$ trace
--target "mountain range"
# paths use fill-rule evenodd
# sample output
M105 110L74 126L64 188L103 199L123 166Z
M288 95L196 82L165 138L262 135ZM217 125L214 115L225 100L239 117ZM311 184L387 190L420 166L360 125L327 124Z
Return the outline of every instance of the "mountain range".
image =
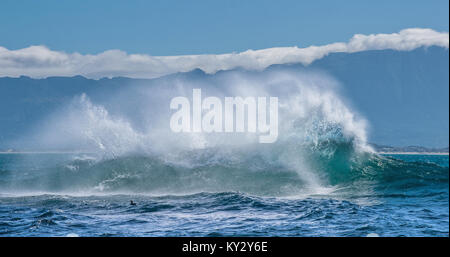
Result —
M283 64L270 66L265 70L288 70L292 71L317 70L328 74L340 83L339 92L357 112L367 119L370 125L369 141L381 145L392 145L402 147L412 145L434 148L446 148L449 143L449 49L440 47L416 48L412 51L378 50L350 53L332 53L306 66L302 64ZM51 113L61 107L75 96L85 93L95 102L104 103L108 97L130 85L140 84L148 87L162 79L139 79L120 77L93 80L81 76L69 77L51 77L38 79L22 76L17 78L5 77L0 78L0 148L16 147L14 141ZM201 79L215 74L207 74L198 69L190 72L167 75L164 79L187 77ZM218 71L221 73L230 71Z

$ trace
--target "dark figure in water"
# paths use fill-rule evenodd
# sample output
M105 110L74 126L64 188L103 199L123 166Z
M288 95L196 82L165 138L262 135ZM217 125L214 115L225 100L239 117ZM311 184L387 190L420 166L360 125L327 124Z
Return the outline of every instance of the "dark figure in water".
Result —
M130 205L134 206L135 205L137 204L131 200L130 201Z

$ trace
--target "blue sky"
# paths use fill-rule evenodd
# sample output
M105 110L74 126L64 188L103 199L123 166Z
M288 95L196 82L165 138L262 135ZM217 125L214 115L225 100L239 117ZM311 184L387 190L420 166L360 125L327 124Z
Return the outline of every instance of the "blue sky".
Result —
M416 27L445 31L449 31L449 0L413 1L364 1L360 0L330 1L232 1L104 1L44 1L2 0L0 4L0 45L9 49L18 49L34 45L45 45L54 50L94 54L110 49L120 49L129 53L144 53L152 55L171 55L237 52L249 49L260 49L281 46L298 46L321 45L339 41L346 41L355 34L388 33L398 32L402 29Z

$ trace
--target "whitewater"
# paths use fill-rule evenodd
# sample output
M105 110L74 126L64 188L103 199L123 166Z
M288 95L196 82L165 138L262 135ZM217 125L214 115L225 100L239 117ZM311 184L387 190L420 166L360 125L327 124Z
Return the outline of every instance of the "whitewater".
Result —
M339 92L340 85L332 78L320 72L299 72L267 71L263 72L231 71L203 77L176 76L161 78L153 85L132 85L113 96L94 101L86 94L76 96L17 141L27 149L54 151L68 151L73 153L0 154L0 235L5 236L324 236L449 236L449 183L448 156L398 155L382 155L375 152L367 142L370 125ZM173 133L169 127L169 121L173 111L169 107L170 100L177 96L192 97L193 88L200 88L205 96L279 97L279 124L277 142L261 145L255 133ZM129 205L131 199L138 205Z

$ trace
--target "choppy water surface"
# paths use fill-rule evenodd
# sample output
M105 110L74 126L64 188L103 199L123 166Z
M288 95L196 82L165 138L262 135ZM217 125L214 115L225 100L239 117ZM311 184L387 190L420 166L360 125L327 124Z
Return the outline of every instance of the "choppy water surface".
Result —
M236 163L225 166L212 165L185 168L161 163L154 158L135 156L97 162L83 155L41 154L1 154L0 159L0 235L5 236L330 236L364 236L373 233L383 236L449 236L449 211L448 156L415 155L401 156L371 156L359 167L350 167L350 174L343 175L338 163L328 163L325 168L329 183L327 187L313 189L289 169L252 167L245 169L250 163ZM136 203L135 207L129 204L130 199Z

